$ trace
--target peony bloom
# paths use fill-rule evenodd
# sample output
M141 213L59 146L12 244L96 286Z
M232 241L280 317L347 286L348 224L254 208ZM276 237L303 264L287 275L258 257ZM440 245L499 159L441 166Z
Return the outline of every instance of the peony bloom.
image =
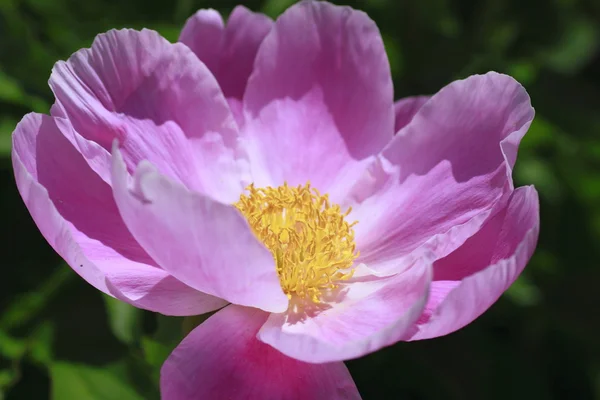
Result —
M162 368L161 387L163 399L323 399L360 398L344 362L395 343L445 335L466 325L488 309L519 275L536 247L539 221L538 200L534 187L514 188L511 176L519 143L535 115L525 89L509 76L491 73L453 82L433 96L404 99L394 105L389 65L377 27L364 13L326 3L306 1L292 6L276 22L237 6L226 25L215 10L201 10L187 21L179 43L171 44L153 31L118 30L98 36L90 49L83 49L54 67L49 83L57 99L49 115L27 114L13 133L13 162L17 185L24 201L44 237L78 274L99 290L138 307L169 315L193 315L220 310L192 331L173 352Z

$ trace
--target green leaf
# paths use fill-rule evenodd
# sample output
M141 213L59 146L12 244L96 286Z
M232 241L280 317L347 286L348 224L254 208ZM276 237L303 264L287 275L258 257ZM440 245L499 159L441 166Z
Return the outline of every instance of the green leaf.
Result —
M17 120L10 117L2 116L0 118L0 156L6 156L11 153L12 141L12 133L17 123Z
M143 311L119 300L106 295L103 296L105 303L108 316L109 324L114 335L122 342L128 344L132 344L138 341L140 335Z
M144 360L154 371L155 378L158 379L160 369L163 363L176 346L177 346L186 334L185 320L188 318L176 317L172 317L156 314L157 330L150 336L144 336L141 340L141 346ZM188 320L187 325L191 324Z
M29 340L30 345L29 352L31 358L36 361L44 365L47 365L51 363L53 358L53 354L52 347L55 335L54 334L54 327L51 322L44 322L35 329Z
M84 365L72 364L60 362L51 366L50 371L51 379L52 383L51 398L55 400L75 399L80 400L142 400L142 397L135 392L132 388L115 376L105 370Z
M30 95L23 89L18 80L15 79L0 70L0 100L11 104L15 104L24 106L38 112L44 112L49 108L46 102L38 97Z
M522 84L524 85L528 85L533 82L536 78L538 74L539 67L534 62L527 60L520 60L512 63L508 68L507 72Z
M14 299L0 318L0 329L6 329L6 330L20 326L31 320L43 310L49 302L68 281L76 275L67 265L62 265L54 271L52 275L37 288L28 293L19 296Z
M184 318L180 317L171 317L158 314L156 315L157 321L157 329L153 336L156 341L165 345L174 347L181 341L184 336L184 332L182 326Z
M54 332L53 325L49 322L44 322L34 329L28 338L20 338L14 337L0 330L0 354L6 358L11 359L21 359L26 353L30 352L33 359L42 363L50 362L51 356L51 349Z
M521 275L511 286L506 292L506 296L512 300L516 304L523 307L533 306L539 304L542 299L542 295L540 291L525 275Z
M295 3L295 0L267 0L262 8L262 12L272 18L277 18L284 11L293 4Z
M5 331L0 330L0 355L7 359L20 359L24 355L27 350L27 344L25 340L19 338L15 338L9 335Z
M0 400L4 399L3 398L3 393L9 388L18 380L19 376L19 371L15 368L10 369L0 369Z
M3 394L19 381L21 374L21 362L28 356L35 361L41 364L46 365L50 363L52 356L53 325L49 322L44 322L32 331L28 338L15 338L0 330L0 359L4 358L10 361L10 368L0 370L0 400L3 400Z
M555 203L559 201L563 195L563 189L561 184L550 165L542 160L530 157L527 158L523 157L519 162L518 168L515 171L515 177L518 182L521 182L535 185L538 190L544 198Z
M171 352L173 348L158 341L148 337L143 337L141 343L145 359L148 364L154 368L160 369L160 368Z
M388 56L391 71L393 76L398 76L402 74L404 66L404 62L402 52L400 47L395 39L386 35L383 35L383 40L386 52Z
M544 61L557 72L568 74L576 73L588 63L593 58L600 43L600 33L596 24L586 18L569 19L568 28L557 47L543 55Z

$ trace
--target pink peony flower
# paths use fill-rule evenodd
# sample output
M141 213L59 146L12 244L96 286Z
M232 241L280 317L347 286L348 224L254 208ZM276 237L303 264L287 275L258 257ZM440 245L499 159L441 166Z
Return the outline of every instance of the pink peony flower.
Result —
M99 290L138 307L169 315L195 315L221 309L189 334L162 367L161 390L164 399L319 399L360 398L343 362L398 342L446 335L470 323L492 305L517 277L534 251L539 229L538 197L533 186L514 189L511 176L520 141L535 116L525 89L509 76L491 73L453 82L433 96L404 99L394 105L389 65L377 27L363 12L309 0L292 6L276 22L237 6L226 25L215 10L201 10L188 20L179 43L171 44L153 31L119 30L100 35L90 47L55 65L49 83L57 99L49 115L28 114L13 134L13 163L18 189L43 236L77 273Z

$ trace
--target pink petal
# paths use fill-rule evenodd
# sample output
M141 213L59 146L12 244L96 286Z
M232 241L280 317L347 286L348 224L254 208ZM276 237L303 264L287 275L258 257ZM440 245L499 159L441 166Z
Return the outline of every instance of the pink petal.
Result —
M452 281L438 280L431 282L428 300L424 309L416 324L415 328L410 336L411 337L417 332L418 326L425 324L429 321L433 313L446 298L450 292L460 285L461 281Z
M273 24L272 20L264 15L252 12L244 6L236 6L232 12L225 27L220 15L214 10L201 10L188 19L183 29L179 40L190 47L200 60L204 62L217 79L225 96L242 100L248 79L252 71L256 54L261 43L270 30Z
M517 146L532 121L534 112L525 89L510 77L492 72L452 83L426 102L407 126L401 129L376 163L371 166L367 179L356 185L362 196L350 217L359 221L355 228L358 247L362 255L361 261L380 271L411 265L415 256L425 253L433 259L444 257L475 233L490 215L503 206L506 197L512 190L511 170L516 158ZM407 261L399 263L397 257L405 257Z
M436 295L432 297L418 323L418 331L410 340L433 338L450 333L467 325L489 308L521 273L534 251L539 233L539 206L537 193L533 187L523 187L515 190L507 207L488 221L480 231L464 243L459 249L435 263L432 290Z
M179 41L188 46L196 55L209 69L214 75L214 71L218 70L222 51L222 45L225 27L224 22L219 12L213 9L203 9L198 11L187 20L180 34Z
M129 264L121 265L118 271L110 271L106 273L106 283L112 295L135 306L168 315L179 316L200 315L223 307L229 303L220 298L200 292L181 282L162 269L156 268L149 269L144 265Z
M457 181L463 181L496 169L500 164L505 163L512 168L516 160L517 147L534 117L534 113L527 91L515 80L509 76L492 72L482 75L474 75L466 79L453 82L441 90L422 106L409 125L405 126L403 136L396 136L383 154L389 161L402 167L402 176L425 173L442 160L447 159L452 163Z
M426 304L431 276L431 269L429 264L422 262L395 276L381 279L362 279L348 284L341 292L339 301L320 309L304 311L297 314L291 311L285 314L272 314L257 335L261 341L267 343L288 356L305 362L318 363L344 360L356 358L390 345L404 338L410 331Z
M205 322L196 328L183 340L166 361L161 370L161 397L165 400L218 399L240 400L263 399L293 400L298 399L361 399L357 389L346 367L341 362L326 364L308 364L287 357L256 339L256 333L268 315L258 310L231 305L212 316Z
M244 122L243 111L243 105L241 101L235 98L228 98L228 104L235 119L239 127L243 127L245 120Z
M73 147L84 159L87 163L90 169L94 171L102 180L110 186L110 153L104 148L96 142L86 139L73 129L71 122L66 118L54 116L54 122L64 137L70 142Z
M414 116L420 109L430 98L430 96L415 96L401 99L394 104L395 118L395 126L394 130L397 132L404 127L411 121Z
M121 143L124 158L131 171L143 159L150 160L165 174L194 189L231 199L236 198L243 187L240 181L241 166L237 163L234 151L237 139L236 124L217 82L205 65L183 44L171 44L154 31L114 30L97 37L90 49L82 49L71 56L68 61L57 63L49 81L57 100L52 110L55 115L67 116L75 130L85 139L96 143L108 153L115 137Z
M96 288L139 307L172 315L191 315L204 313L217 308L214 299L176 281L165 272L161 270L133 238L123 223L113 199L110 187L91 170L82 157L58 129L55 118L38 114L28 114L18 125L13 135L13 147L12 158L17 186L28 209L42 234L59 255L80 275ZM114 279L116 284L107 283L107 278ZM170 292L165 297L165 290L168 286ZM130 270L135 270L136 274L131 277ZM130 282L126 286L119 282ZM68 125L67 121L62 121L64 126Z
M304 183L308 180L333 180L338 168L353 159L362 159L379 152L393 136L394 115L393 108L393 91L388 61L378 29L365 13L323 2L299 2L291 7L276 21L275 25L261 45L256 58L254 71L249 81L244 99L245 118L259 120L244 132L245 138L254 144L252 151L260 155L254 159L265 158L259 169L282 175L285 179ZM325 178L315 178L314 172L332 175ZM318 185L319 189L325 191L325 187ZM272 179L279 182L278 175Z
M323 93L316 89L299 100L287 99L278 100L263 108L258 119L246 119L244 127L244 146L250 163L253 182L257 187L266 186L279 186L287 182L290 186L303 185L310 181L311 185L321 191L328 194L337 200L337 191L342 190L364 172L364 162L355 161L347 151L343 139L337 132L335 122L329 112L321 106Z
M157 172L155 168L145 161L139 165L133 178L128 173L119 149L115 146L113 153L112 181L115 199L121 214L131 233L160 266L179 280L198 290L224 299L232 303L255 307L274 312L283 312L287 307L287 298L281 288L271 253L253 234L243 216L231 205L218 202L206 196L191 191Z

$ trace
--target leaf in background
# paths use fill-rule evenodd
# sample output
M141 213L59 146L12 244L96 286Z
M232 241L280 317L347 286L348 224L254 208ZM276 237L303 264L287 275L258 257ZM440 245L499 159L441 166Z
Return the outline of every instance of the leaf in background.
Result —
M542 57L547 64L557 72L568 74L576 73L588 63L595 55L600 43L600 30L596 24L584 17L573 18L568 21L568 27L559 44L553 49L544 54Z
M36 289L30 292L19 296L11 302L0 318L0 329L10 329L24 324L34 318L48 303L63 285L64 285L75 275L71 269L66 265L62 265L53 272L53 274Z
M171 317L157 314L157 329L153 336L156 341L165 345L175 347L182 339L184 335L183 327L182 326L184 318L180 317Z
M32 111L41 112L45 112L49 109L49 105L41 98L28 94L21 86L17 80L8 75L0 69L0 100L12 104L21 105L31 109Z
M403 56L400 47L395 39L388 36L384 35L382 36L386 52L387 53L391 71L394 76L398 76L402 75L404 65L403 64Z
M11 136L13 131L17 124L17 120L7 116L0 116L0 157L8 156L10 153L12 145L12 141Z
M138 342L141 330L143 311L117 299L116 299L104 294L104 299L108 316L108 321L114 335L122 342L129 345Z
M149 365L158 370L160 370L160 368L173 349L174 347L163 344L156 340L149 337L143 337L141 343L144 355L144 358Z
M296 2L295 0L267 0L264 4L262 8L262 12L272 18L276 18L284 11L290 6Z
M9 388L18 380L19 376L19 371L15 367L11 369L0 369L0 400L3 400L8 388Z
M536 78L539 71L539 66L535 63L529 60L518 60L520 61L515 61L508 66L507 70L508 74L512 76L523 85L527 87L530 84L535 81Z
M140 400L144 399L125 383L118 378L107 371L102 369L84 365L72 364L61 362L51 366L50 371L52 383L52 394L51 398L55 400L65 400L69 399L78 400Z
M178 21L184 21L192 15L196 11L192 0L176 0L175 5L174 19ZM184 25L182 24L180 28Z
M3 393L8 392L8 390L18 382L21 376L21 365L24 359L29 358L42 365L49 365L52 359L52 342L54 330L51 322L45 321L35 328L27 338L18 338L12 337L0 329L0 355L4 358L10 361L10 368L4 368L0 370L0 400L2 400Z
M547 158L542 156L544 152L553 151L564 151L574 146L570 142L570 138L558 127L543 117L538 115L532 124L520 147L520 153L514 172L516 181L521 184L534 184L543 198L553 203L558 203L564 194L564 187L557 175L555 166L551 164Z
M515 177L517 181L535 185L536 188L544 198L551 202L556 203L560 200L563 194L563 188L558 178L549 164L540 159L531 157L525 158L518 160L519 164L515 171Z
M53 360L53 353L52 348L55 332L54 327L51 322L46 321L37 327L29 339L29 354L31 359L44 365L49 365Z
M154 370L153 375L155 381L159 379L160 369L163 363L176 346L177 346L186 334L186 330L185 326L190 324L189 320L186 324L188 318L164 316L160 314L156 314L156 318L157 328L153 335L149 336L144 336L141 340L141 346L145 362Z
M27 345L25 340L20 338L15 338L9 335L1 329L0 332L0 355L7 359L18 359L22 357L25 353L27 349Z
M542 299L542 295L538 287L537 287L528 279L526 275L521 275L508 289L505 294L508 298L520 307L527 307L539 304Z

